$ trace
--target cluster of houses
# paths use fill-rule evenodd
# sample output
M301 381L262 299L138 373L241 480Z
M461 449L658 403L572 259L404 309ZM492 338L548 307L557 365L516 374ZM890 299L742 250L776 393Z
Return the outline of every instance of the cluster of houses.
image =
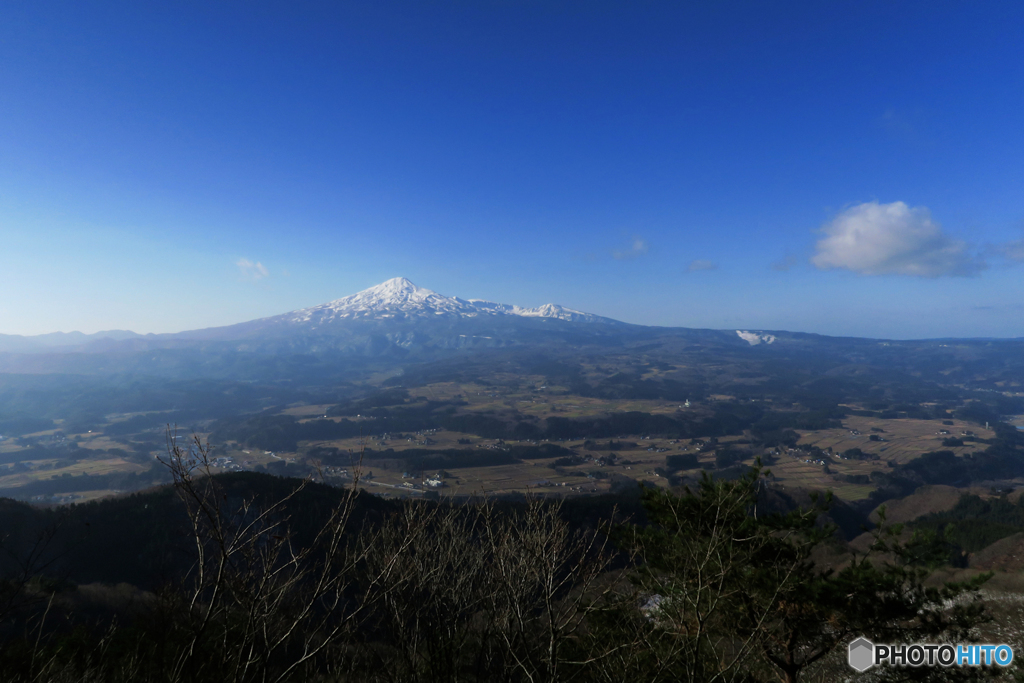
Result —
M427 488L431 488L435 489L444 487L446 485L444 481L443 475L440 471L427 477L421 481L421 485ZM417 485L411 482L406 481L401 484L402 487L412 489L418 489ZM407 471L402 474L402 479L408 479L413 478L414 475Z
M212 466L225 471L239 471L243 470L243 467L237 463L236 464L232 458L225 456L221 456L214 459L211 463Z
M476 444L476 448L482 448L491 450L495 450L508 451L509 449L503 440L499 439L493 444Z
M960 430L960 436L967 436L971 437L975 436L975 432L968 430ZM940 429L936 434L943 436L947 436L952 435L950 431L946 429Z
M560 488L566 488L570 492L581 493L592 492L596 492L599 490L595 487L589 487L581 485L570 485L565 482L552 482L548 480L543 480L541 481L534 482L530 485L533 486L547 488L553 487Z
M803 462L810 464L816 464L822 466L828 465L823 456L827 452L832 455L830 446L827 451L823 451L815 446L811 451L802 446L790 447L786 449L787 454L798 459L803 459Z

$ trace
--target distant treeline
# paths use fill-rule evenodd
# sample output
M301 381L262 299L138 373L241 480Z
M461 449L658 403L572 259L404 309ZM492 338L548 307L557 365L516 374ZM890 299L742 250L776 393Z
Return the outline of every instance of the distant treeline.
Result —
M40 495L46 496L100 490L134 491L158 484L170 482L170 478L165 467L157 464L142 472L114 472L107 474L87 474L73 475L67 473L29 482L21 486L4 489L0 487L0 496L9 496L23 499Z
M36 460L57 459L66 460L75 460L92 455L96 452L81 449L77 443L71 441L57 445L45 444L47 445L33 444L26 448L0 453L0 465Z
M22 437L16 441L23 447L19 449L0 453L0 465L30 461L53 460L60 462L77 462L81 460L94 459L101 456L120 457L144 464L152 462L151 452L155 450L163 451L165 444L152 441L134 441L124 445L132 449L115 448L104 449L82 448L75 440L37 439L30 437Z
M951 544L954 558L966 553L975 552L1004 537L1024 531L1024 496L1015 503L1011 503L1006 496L987 500L973 494L963 494L955 506L949 511L927 514L911 523L912 528L931 531Z
M102 431L108 436L121 436L134 434L145 431L158 431L162 432L169 426L176 427L182 432L196 431L195 426L205 420L209 419L213 416L202 409L193 408L193 409L152 413L134 416L120 421L105 425Z
M711 415L694 416L684 413L667 415L633 411L588 418L549 417L545 420L504 420L492 414L471 413L456 414L457 405L439 402L424 402L385 407L375 407L358 414L364 419L319 419L302 422L291 415L264 415L220 420L213 425L211 438L216 442L235 441L251 447L274 451L295 452L300 441L322 441L439 429L475 435L483 438L522 441L577 439L612 439L627 435L647 435L668 438L704 438L737 435L749 429L760 443L767 445L793 444L798 438L795 429L813 430L839 427L844 411L836 407L813 411L771 411L754 404L730 403L716 404ZM343 413L351 414L351 407L345 407Z
M35 432L53 429L54 423L52 419L38 417L24 416L0 419L0 435L5 437L18 436Z
M105 430L112 435L122 435L176 424L187 429L195 422L251 412L294 402L323 403L336 402L346 395L346 388L340 383L329 389L310 387L299 389L291 385L263 385L252 382L221 379L171 379L146 375L0 374L0 436L17 436L55 428L55 419L63 420L59 427L68 434ZM127 413L145 413L114 424L108 424L108 416Z

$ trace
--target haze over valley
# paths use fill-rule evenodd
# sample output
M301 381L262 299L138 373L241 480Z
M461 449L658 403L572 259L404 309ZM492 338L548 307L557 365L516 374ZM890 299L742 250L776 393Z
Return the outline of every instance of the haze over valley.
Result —
M998 423L1019 421L1024 412L1024 342L1016 340L896 341L834 338L772 330L700 330L636 326L550 304L532 308L445 296L396 277L376 286L322 305L236 325L163 335L69 335L59 347L46 338L20 337L0 357L3 402L0 491L25 501L80 500L148 486L167 476L157 461L167 426L207 435L225 469L283 472L304 476L326 453L339 469L357 452L382 460L375 486L401 487L385 494L422 495L431 469L449 471L463 492L523 493L537 486L566 486L570 492L610 491L618 480L665 485L702 469L786 456L774 472L780 482L832 489L852 503L885 496L884 477L949 441L957 458L976 452ZM1010 465L969 475L980 483L1014 478L1017 472ZM608 455L637 464L594 468L606 441L613 444ZM954 484L944 473L931 483ZM457 462L472 470L460 477ZM850 460L847 450L867 454Z
M904 2L529 3L340 2L56 2L0 5L0 683L616 683L923 682L1024 681L1024 125L1024 4Z

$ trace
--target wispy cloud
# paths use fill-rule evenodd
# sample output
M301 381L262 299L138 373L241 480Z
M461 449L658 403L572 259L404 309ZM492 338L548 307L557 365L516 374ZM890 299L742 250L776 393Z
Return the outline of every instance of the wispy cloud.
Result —
M269 276L270 274L267 268L260 262L254 262L244 257L235 262L243 278L253 281L257 281Z
M811 262L821 270L843 269L865 275L884 275L891 274L933 278L944 276L972 276L987 268L987 264L971 250L967 243L952 238L934 221L926 207L911 208L902 201L885 204L869 202L850 207L820 229L825 237L818 242Z
M688 272L693 272L708 271L717 269L717 264L707 260L697 259L692 261L691 261L686 270Z
M798 260L796 256L789 255L784 258L776 261L771 264L771 269L776 271L785 272L790 270L797 264Z
M612 251L611 254L616 260L631 260L647 254L649 250L649 246L645 239L637 237L632 238L630 246L626 249L617 249Z
M1004 243L998 246L994 249L998 254L1011 261L1018 262L1024 262L1024 239Z
M926 111L910 109L900 109L889 107L875 120L881 129L892 139L900 143L912 145L916 147L931 147L934 143L934 139L930 131L934 128L930 123L930 117Z

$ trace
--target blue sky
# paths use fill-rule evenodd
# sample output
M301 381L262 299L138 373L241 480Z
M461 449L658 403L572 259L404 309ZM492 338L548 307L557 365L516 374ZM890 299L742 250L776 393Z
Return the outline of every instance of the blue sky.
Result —
M556 2L109 2L6 3L0 10L0 334L116 329L161 332L228 324L322 303L399 275L444 294L532 306L552 302L636 323L693 327L778 329L873 337L1024 336L1024 5L1019 3L869 2L560 3Z

